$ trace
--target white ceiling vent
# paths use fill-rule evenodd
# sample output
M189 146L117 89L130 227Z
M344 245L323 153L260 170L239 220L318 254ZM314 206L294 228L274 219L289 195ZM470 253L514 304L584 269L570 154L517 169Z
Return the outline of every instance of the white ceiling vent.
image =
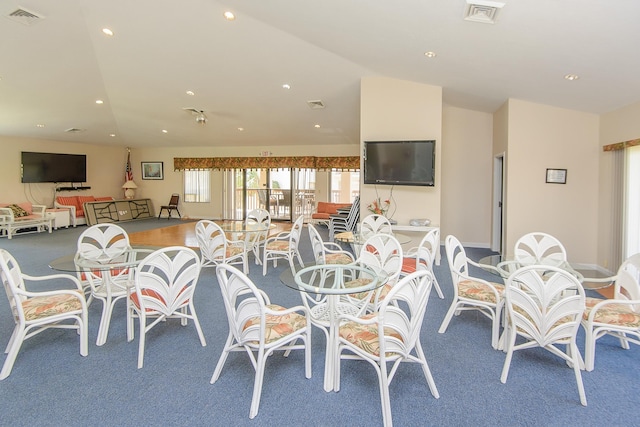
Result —
M44 16L20 7L7 15L7 18L19 23L30 26L36 23L40 20L44 18Z
M467 4L465 8L464 19L469 21L492 24L496 22L498 13L505 4L501 2L478 0L467 0Z
M311 109L321 109L325 108L323 101L319 100L310 100L312 101L307 101L307 103Z
M68 128L70 129L66 129L65 132L70 133L76 133L83 132L87 129L77 128Z

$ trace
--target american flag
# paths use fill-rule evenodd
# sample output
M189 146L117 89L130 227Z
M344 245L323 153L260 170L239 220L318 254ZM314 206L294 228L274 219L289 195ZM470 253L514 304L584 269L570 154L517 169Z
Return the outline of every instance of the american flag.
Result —
M125 181L131 181L133 180L133 176L132 171L130 159L130 150L128 150L128 154L125 172Z

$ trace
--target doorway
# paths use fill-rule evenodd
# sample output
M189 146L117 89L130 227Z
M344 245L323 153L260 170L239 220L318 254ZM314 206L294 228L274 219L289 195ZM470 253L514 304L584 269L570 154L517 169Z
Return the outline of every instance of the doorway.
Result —
M503 251L504 245L504 217L503 217L505 181L504 174L504 152L494 157L493 172L493 188L492 221L492 230L491 249L494 251L504 255Z
M224 205L232 208L225 211L225 217L229 219L240 220L244 219L249 211L256 209L265 209L269 211L273 220L294 221L300 214L310 217L315 205L315 183L316 171L311 169L272 168L274 169L235 169L225 172L223 183Z

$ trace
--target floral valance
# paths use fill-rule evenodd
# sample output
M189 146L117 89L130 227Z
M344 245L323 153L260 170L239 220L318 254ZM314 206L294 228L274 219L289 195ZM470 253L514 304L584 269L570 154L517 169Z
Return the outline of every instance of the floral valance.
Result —
M346 170L356 170L360 169L360 158L356 156L332 157L299 156L283 157L269 156L267 157L219 157L197 158L174 158L174 170L197 169L216 169L220 170L239 169L256 169L287 168L329 170L333 169Z
M632 140L616 143L603 146L603 151L613 151L622 150L629 147L640 145L640 139L636 139Z

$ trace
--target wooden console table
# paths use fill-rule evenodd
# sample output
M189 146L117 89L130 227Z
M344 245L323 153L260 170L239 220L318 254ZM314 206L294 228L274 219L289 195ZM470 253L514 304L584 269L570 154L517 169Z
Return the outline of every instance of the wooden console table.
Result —
M123 200L97 201L93 202L85 202L84 207L85 217L88 225L94 225L100 223L109 223L120 222L151 218L155 218L153 204L151 199L125 199Z

